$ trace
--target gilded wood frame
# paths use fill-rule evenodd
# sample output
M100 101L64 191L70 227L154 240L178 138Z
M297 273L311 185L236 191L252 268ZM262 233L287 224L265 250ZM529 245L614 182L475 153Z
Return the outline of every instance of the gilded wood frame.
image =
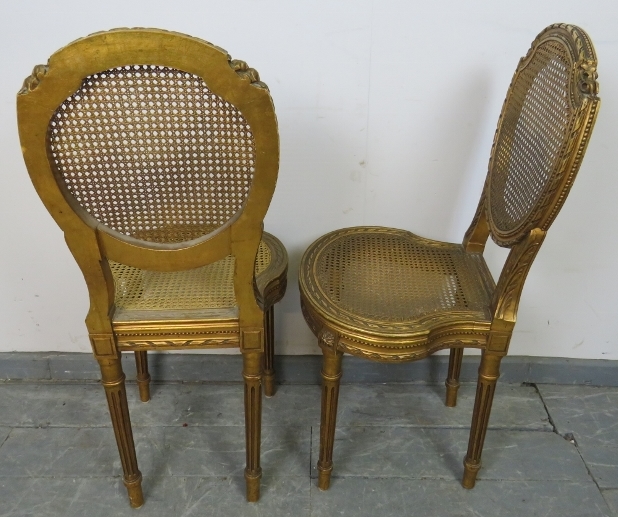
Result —
M149 400L145 349L203 348L227 346L239 347L243 353L243 376L245 380L245 408L247 432L247 499L258 500L261 471L259 462L263 355L265 347L265 325L272 327L272 305L284 295L287 260L284 248L262 282L261 291L256 289L254 263L262 235L262 224L275 188L279 161L279 143L276 117L268 89L255 70L242 61L234 60L222 49L200 39L163 30L136 28L96 33L73 42L53 54L46 65L37 65L17 96L18 127L23 154L33 184L46 207L64 233L66 241L84 276L91 297L86 322L94 354L100 365L124 472L124 480L132 507L139 507L143 502L140 473L137 467L120 358L120 350L136 350L141 399ZM203 237L177 244L166 244L141 241L113 230L90 216L69 192L59 178L48 140L48 129L51 117L62 102L79 89L84 78L93 74L118 67L137 64L167 66L201 77L211 91L237 108L251 127L255 146L255 165L252 185L242 209L223 226ZM114 322L114 283L108 260L143 269L161 271L176 271L196 268L219 260L229 255L235 258L234 287L238 310L220 314L212 311L199 319L167 317L157 321ZM270 375L270 393L274 389Z
M315 241L307 250L301 261L299 283L303 313L324 354L320 456L318 462L318 486L324 490L329 487L333 465L332 458L339 386L343 352L383 363L418 360L446 347L451 350L447 380L446 405L455 406L464 347L482 349L482 354L468 452L464 461L463 487L472 488L475 483L501 360L508 352L524 282L548 229L562 206L581 164L599 108L595 51L589 38L581 28L564 24L556 24L545 28L533 42L526 56L521 59L509 88L492 148L488 174L475 215L461 245L431 241L400 230L370 227L349 228L332 232ZM489 295L485 314L475 315L464 312L444 312L430 313L416 320L403 322L379 321L347 312L330 299L319 287L317 264L318 257L330 242L345 238L354 232L367 238L386 233L411 239L423 246L454 250L458 247L479 259L478 281ZM518 78L532 60L539 47L549 41L556 41L567 51L570 72L568 101L573 112L561 152L561 159L537 201L519 226L510 231L501 231L490 215L492 172L494 168L494 155L505 115ZM497 283L492 278L482 256L489 235L500 245L511 249Z

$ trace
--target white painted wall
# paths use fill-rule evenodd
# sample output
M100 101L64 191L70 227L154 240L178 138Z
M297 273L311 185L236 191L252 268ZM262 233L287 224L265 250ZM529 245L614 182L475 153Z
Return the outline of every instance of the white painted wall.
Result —
M83 319L88 305L86 287L59 231L41 204L30 183L20 153L15 120L15 95L34 64L45 62L52 52L82 35L119 26L158 27L183 32L212 41L257 69L271 90L279 118L282 155L279 182L265 227L280 237L289 250L291 261L288 294L278 309L278 353L297 354L318 352L299 310L296 270L303 250L317 237L339 227L367 224L400 227L431 238L460 241L477 205L498 114L516 64L538 32L550 23L564 21L580 25L591 34L598 53L603 106L580 175L563 210L552 229L528 277L511 350L511 354L618 359L618 233L614 231L618 215L618 5L615 0L499 0L436 0L430 3L401 0L282 0L205 2L201 0L107 0L103 2L22 0L0 6L0 164L0 233L4 243L0 269L0 351L90 351ZM505 251L491 245L486 255L495 272L499 270Z

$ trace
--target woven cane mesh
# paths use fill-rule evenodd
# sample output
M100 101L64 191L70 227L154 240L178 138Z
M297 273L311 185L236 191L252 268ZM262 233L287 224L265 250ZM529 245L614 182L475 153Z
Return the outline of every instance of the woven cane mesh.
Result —
M168 243L185 241L202 236L223 225L240 210L248 194L254 172L255 150L252 132L247 122L236 108L210 91L200 77L178 70L161 66L138 65L112 69L87 77L80 88L57 109L50 122L50 146L56 166L69 191L89 214L116 231L147 241Z
M493 224L502 232L509 232L515 230L532 216L539 200L552 177L558 170L572 112L569 101L569 61L565 48L557 42L549 41L539 46L532 60L520 74L512 87L512 93L502 119L502 124L494 153L491 175L490 207Z
M110 261L110 266L115 282L115 304L118 309L131 310L177 310L227 308L236 306L236 301L233 284L234 270L234 258L229 256L219 261L199 268L183 271L165 272L147 271ZM255 266L256 277L266 269L271 261L271 249L262 241L258 249Z
M476 262L477 258L465 253L459 245L431 246L410 234L374 233L370 231L342 235L325 246L316 261L315 270L316 279L321 291L339 308L359 316L382 321L406 321L437 311L484 311L488 305L488 295L479 285L479 277Z

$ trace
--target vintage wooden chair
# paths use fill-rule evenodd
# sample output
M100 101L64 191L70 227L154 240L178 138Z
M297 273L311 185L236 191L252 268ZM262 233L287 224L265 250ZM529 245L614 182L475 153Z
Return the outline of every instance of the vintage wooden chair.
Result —
M273 348L273 305L282 298L286 286L287 254L279 240L262 231L263 221L276 185L279 151L277 123L269 91L255 70L208 42L180 34L153 29L120 29L92 35L74 42L52 55L47 65L36 66L17 98L19 131L25 162L37 192L64 234L67 243L85 277L91 300L86 322L94 354L100 366L131 506L142 506L143 498L130 421L120 356L122 351L135 351L141 401L149 400L149 379L146 351L230 347L240 347L243 358L247 459L245 474L249 502L259 499L261 406L263 367L266 395L274 393Z
M394 362L417 360L441 349L450 348L446 406L455 406L464 347L482 349L477 390L467 454L464 462L463 487L472 488L475 484L501 359L507 354L524 280L550 226L566 198L582 160L599 106L595 51L588 37L582 29L567 25L551 25L535 39L527 55L519 63L505 101L494 140L486 183L475 215L461 245L428 240L402 230L374 227L349 228L326 234L311 245L302 258L299 279L303 312L323 351L323 380L318 487L328 489L330 481L337 406L343 352L377 361ZM496 286L483 258L483 250L489 234L497 244L511 249Z

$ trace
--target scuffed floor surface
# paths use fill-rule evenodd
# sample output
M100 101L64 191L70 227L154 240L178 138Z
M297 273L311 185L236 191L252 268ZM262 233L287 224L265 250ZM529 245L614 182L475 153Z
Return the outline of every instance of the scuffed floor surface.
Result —
M457 408L446 408L443 403L444 387L429 385L343 385L341 390L332 485L326 493L317 489L315 466L319 449L320 387L294 385L280 386L274 398L264 400L262 444L262 498L253 505L244 501L244 426L242 385L193 384L153 384L151 403L139 403L135 385L128 386L131 413L146 502L142 509L131 510L121 478L121 468L102 389L98 384L9 382L0 384L0 516L66 517L73 516L231 516L476 517L597 517L618 515L618 388L542 385L537 387L502 384L498 387L477 486L472 491L461 488L462 462L467 443L475 385L462 385Z

